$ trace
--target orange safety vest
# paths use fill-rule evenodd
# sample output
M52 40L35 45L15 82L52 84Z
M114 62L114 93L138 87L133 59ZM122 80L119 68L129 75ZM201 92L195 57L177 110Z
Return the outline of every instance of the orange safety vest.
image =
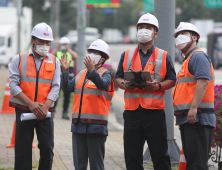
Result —
M136 110L139 106L139 105L145 109L164 109L165 107L165 99L164 101L165 91L163 90L151 92L144 88L143 89L135 88L134 90L130 91L125 90L124 94L125 106L125 110ZM146 65L143 71L150 71L151 75L151 76L154 80L154 68L155 70L155 79L160 82L164 81L165 80L165 76L167 72L166 64L167 52L161 49L157 48L155 48ZM140 57L137 47L134 49L132 49L125 51L125 53L123 65L123 70L126 71L130 70L137 71L141 71L142 69Z
M83 123L89 123L102 124L107 125L108 117L109 113L109 109L114 92L115 89L113 80L112 80L108 91L98 89L94 83L90 80L88 80L85 84L85 79L87 71L86 69L81 71L77 74L77 75L75 79L75 86L73 100L72 119L72 123L76 123L79 117ZM106 68L102 67L97 70L101 78L104 73L104 72L108 71Z
M176 85L173 89L172 91L173 103L175 114L176 115L178 115L187 114L191 106L194 97L197 81L195 78L195 76L190 73L188 69L189 62L194 53L202 50L198 48L191 53L183 63L181 68L179 71L177 78ZM211 64L210 79L204 96L198 108L197 112L215 113L214 112L214 82L215 78L214 71L212 63Z
M52 55L48 53L48 54L43 60L40 68L38 72L37 72L35 64L34 57L31 55L29 55L29 50L26 51L19 54L21 59L20 60L19 69L21 74L20 81L20 85L19 85L25 95L33 101L35 102L44 103L46 100L49 93L51 89L51 85L55 69L55 56ZM30 110L27 105L26 105L22 102L15 96L11 95L10 98L9 102L9 106L12 107L24 110ZM49 111L53 111L53 107L54 103L50 107Z

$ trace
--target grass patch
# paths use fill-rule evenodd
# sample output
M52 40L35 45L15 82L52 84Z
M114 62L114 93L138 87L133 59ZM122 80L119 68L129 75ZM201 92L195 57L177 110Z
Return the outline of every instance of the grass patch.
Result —
M33 161L32 164L32 168L38 168L39 164L39 161Z
M5 162L1 160L0 159L0 164L6 164L8 162Z
M178 170L178 166L175 165L174 167L172 164L172 169L174 170Z
M32 168L38 168L39 164L39 162L37 161L33 161L32 164ZM0 167L0 170L14 170L14 167ZM0 159L0 164L13 164L15 163L11 163L5 162L1 160Z

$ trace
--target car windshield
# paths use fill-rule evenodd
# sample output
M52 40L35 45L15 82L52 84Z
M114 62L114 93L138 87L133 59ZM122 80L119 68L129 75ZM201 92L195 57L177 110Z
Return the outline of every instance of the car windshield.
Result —
M217 37L217 47L220 49L222 49L222 36L218 36L220 37Z
M0 46L4 46L5 42L5 38L4 37L0 37Z

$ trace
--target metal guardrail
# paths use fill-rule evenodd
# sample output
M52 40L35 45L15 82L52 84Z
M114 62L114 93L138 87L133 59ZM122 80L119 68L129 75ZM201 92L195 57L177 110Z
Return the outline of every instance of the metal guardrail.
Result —
M216 163L218 163L218 170L222 170L222 166L221 155L221 148L217 146L216 147L209 155L209 160L211 158L212 161Z

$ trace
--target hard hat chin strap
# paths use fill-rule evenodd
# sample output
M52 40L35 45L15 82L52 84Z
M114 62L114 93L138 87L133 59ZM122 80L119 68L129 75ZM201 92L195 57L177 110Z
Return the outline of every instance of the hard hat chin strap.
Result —
M189 46L187 46L184 50L180 50L182 51L182 53L188 52L187 51L191 46L193 43L194 42L192 38L191 39L192 41L191 42Z

